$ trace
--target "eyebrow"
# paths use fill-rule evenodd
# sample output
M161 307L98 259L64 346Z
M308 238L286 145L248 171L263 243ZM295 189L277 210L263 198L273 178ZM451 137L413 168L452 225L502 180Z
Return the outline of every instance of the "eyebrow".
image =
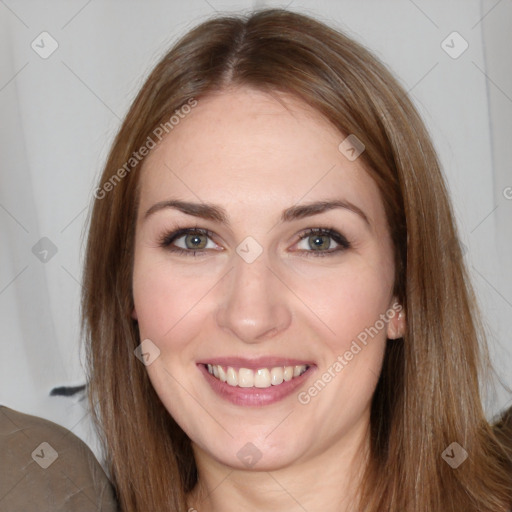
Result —
M185 214L209 220L216 221L230 227L230 223L225 209L214 204L208 203L198 203L171 199L156 203L147 210L144 216L144 220L159 211L170 208L178 210ZM281 215L280 223L288 222L319 214L333 209L340 208L348 210L356 214L362 218L368 226L372 227L367 216L360 208L346 200L327 200L325 201L317 201L299 205L295 205L284 210Z
M170 199L154 204L144 215L144 220L159 211L171 208L192 216L215 221L230 227L230 223L225 209L214 204L208 203L196 203L174 199ZM350 211L356 214L363 219L368 226L371 226L367 216L359 207L345 200L334 199L329 201L320 201L292 206L283 211L281 215L280 223L289 222L325 212L337 208L342 208Z

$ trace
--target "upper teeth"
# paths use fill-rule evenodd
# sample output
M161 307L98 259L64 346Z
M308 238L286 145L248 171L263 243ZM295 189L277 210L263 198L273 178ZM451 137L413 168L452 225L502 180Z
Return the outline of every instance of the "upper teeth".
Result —
M288 366L274 367L270 369L266 368L262 368L255 370L244 368L237 370L229 366L225 368L219 365L207 364L208 372L220 380L232 386L266 388L272 385L279 385L284 381L288 381L303 374L309 366L305 365Z

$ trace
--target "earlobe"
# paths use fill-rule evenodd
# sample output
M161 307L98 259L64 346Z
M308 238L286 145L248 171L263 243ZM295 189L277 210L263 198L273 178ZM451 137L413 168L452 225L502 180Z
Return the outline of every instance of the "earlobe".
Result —
M387 335L388 339L396 339L401 338L404 336L406 324L405 313L402 306L395 303L393 307L393 312L396 313L392 316L390 315L388 324L387 329Z
M136 309L135 307L134 307L131 313L131 317L135 320L138 320Z

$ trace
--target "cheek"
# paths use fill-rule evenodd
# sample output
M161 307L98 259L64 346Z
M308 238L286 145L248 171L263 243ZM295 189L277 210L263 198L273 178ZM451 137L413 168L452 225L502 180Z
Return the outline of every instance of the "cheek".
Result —
M354 265L336 274L336 279L317 280L318 286L308 288L308 304L321 321L316 323L321 326L322 332L317 338L319 363L316 375L300 393L298 399L307 415L313 414L323 419L323 424L317 428L316 434L324 439L327 444L336 436L356 424L367 411L379 377L386 346L387 324L381 317L385 318L391 296L393 274L387 272L385 266Z
M392 268L384 261L375 259L376 263L369 264L361 259L355 259L336 269L308 265L282 276L300 300L288 307L304 309L303 319L309 315L311 324L315 323L325 336L341 347L367 328L372 327L388 306L392 281ZM172 265L164 258L151 256L141 250L141 256L136 258L133 280L133 292L141 339L150 338L156 342L171 338L176 340L192 337L194 328L199 332L212 306L211 302L217 296L222 285L219 281L223 274L221 269L191 267ZM169 336L173 330L175 336Z
M204 292L204 281L196 279L187 279L167 263L154 258L147 258L143 255L135 265L133 277L133 295L141 337L149 338L156 341L163 339L184 320L189 324L190 317L198 313L193 306Z
M186 276L168 263L148 251L136 259L133 277L133 295L137 313L140 340L149 339L160 349L159 357L150 365L145 367L153 387L170 413L179 424L184 424L190 407L190 397L188 393L183 393L182 384L189 381L190 372L194 370L191 365L194 357L192 340L199 335L204 321L199 318L204 314L199 300L206 292L204 281ZM187 389L195 395L193 383L188 382Z
M359 336L364 338L364 333L375 326L379 332L379 337L386 338L386 325L379 319L388 309L392 291L393 269L386 261L374 259L375 264L369 264L361 259L353 259L334 273L332 269L328 272L323 269L316 269L316 275L311 274L307 280L298 277L294 285L298 296L303 297L306 304L314 317L318 319L317 324L325 336L321 336L330 346L332 350L338 353L347 349L351 342Z

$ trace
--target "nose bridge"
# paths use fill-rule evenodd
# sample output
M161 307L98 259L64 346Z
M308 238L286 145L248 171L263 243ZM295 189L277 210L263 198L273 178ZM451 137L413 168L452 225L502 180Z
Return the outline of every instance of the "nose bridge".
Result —
M236 337L248 343L261 341L278 333L289 325L291 316L284 292L284 286L276 276L270 266L266 253L263 252L252 261L236 254L233 259L234 269L228 274L216 314L217 324L223 329L231 331Z

